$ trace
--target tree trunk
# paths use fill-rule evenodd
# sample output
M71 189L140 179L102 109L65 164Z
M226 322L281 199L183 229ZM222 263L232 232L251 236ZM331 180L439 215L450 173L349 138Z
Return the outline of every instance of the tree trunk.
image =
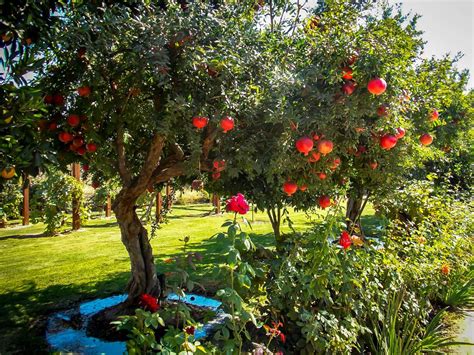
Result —
M30 183L29 180L28 175L24 174L23 177L23 188L22 186L23 194L23 203L22 214L23 220L22 218L22 223L24 226L29 225L30 211L29 198L29 194L30 190L29 187Z
M277 242L277 246L285 241L285 237L281 234L280 230L281 220L281 211L280 207L275 207L271 208L268 208L267 211L274 233L276 242Z
M368 196L364 200L364 194L365 190L360 187L354 187L350 192L347 202L346 213L346 219L347 229L352 232L356 230L359 234L363 235L363 232L361 222L361 215L365 207L367 202Z
M72 230L76 230L80 229L81 225L80 219L79 202L74 198L72 202ZM72 166L72 176L77 179L75 180L81 181L80 170L80 165L77 163L73 163Z
M149 242L147 230L143 226L135 210L135 204L136 200L126 200L121 197L125 194L119 194L114 202L113 208L120 228L122 241L128 251L131 262L131 277L127 285L128 301L133 302L142 294L147 293L157 297L161 297L161 287L157 275L151 246Z

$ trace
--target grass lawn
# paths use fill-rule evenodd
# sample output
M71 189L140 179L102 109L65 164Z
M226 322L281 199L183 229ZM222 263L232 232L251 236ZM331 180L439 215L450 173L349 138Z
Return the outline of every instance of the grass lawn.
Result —
M41 234L45 226L39 224L26 227L18 226L0 230L0 354L13 349L21 352L30 351L41 347L45 320L52 311L66 307L81 300L106 296L112 294L122 292L129 276L129 262L127 253L121 242L119 229L114 218L90 220L81 230L47 238ZM151 242L153 247L158 272L169 271L173 267L162 260L179 254L182 243L178 240L187 235L190 236L190 250L200 252L204 258L199 264L194 278L211 287L216 286L216 281L212 279L212 269L221 262L223 246L217 244L211 236L225 229L219 226L232 215L209 215L210 205L175 206L166 223L159 230ZM244 227L254 235L254 242L269 246L273 244L273 238L266 214L257 213L251 229ZM291 216L295 229L304 230L319 216L293 212ZM367 224L374 224L373 211L370 207L365 210ZM285 226L282 231L288 230Z

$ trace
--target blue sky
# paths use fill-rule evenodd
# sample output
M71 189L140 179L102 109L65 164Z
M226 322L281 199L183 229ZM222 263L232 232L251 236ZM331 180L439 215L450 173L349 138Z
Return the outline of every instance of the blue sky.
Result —
M453 57L457 52L461 52L465 55L458 63L458 69L469 69L471 74L469 88L474 88L474 59L473 55L474 29L474 0L403 0L401 1L389 0L390 4L401 3L405 12L411 11L423 15L418 23L418 28L424 32L423 38L426 42L424 56L429 57L433 56L440 57L446 53L450 53Z

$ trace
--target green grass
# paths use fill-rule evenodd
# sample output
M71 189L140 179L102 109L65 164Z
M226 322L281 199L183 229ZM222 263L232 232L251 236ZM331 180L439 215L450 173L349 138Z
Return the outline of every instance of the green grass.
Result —
M129 262L127 253L121 242L119 229L114 218L90 220L81 230L47 238L41 234L45 226L39 224L26 227L18 226L0 230L0 354L12 348L23 351L34 349L40 344L46 317L52 311L66 307L81 300L106 296L123 291L129 276ZM216 243L212 236L224 229L219 226L232 215L209 215L211 205L187 205L175 206L166 223L158 231L156 236L151 240L158 272L169 271L173 267L162 260L179 254L183 243L178 240L187 235L190 235L190 250L200 252L204 258L199 264L193 278L212 288L217 282L212 275L212 269L221 262L223 246ZM255 242L270 247L273 243L273 236L266 214L257 213L251 229L245 226L247 231L252 233ZM316 216L307 216L303 213L292 213L291 217L296 230L305 230ZM288 227L283 227L283 231L289 231ZM372 214L370 208L365 213ZM251 213L246 217L251 220Z

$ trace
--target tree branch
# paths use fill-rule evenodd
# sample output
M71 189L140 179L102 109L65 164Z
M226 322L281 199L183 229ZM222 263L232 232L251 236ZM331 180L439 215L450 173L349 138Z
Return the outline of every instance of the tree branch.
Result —
M131 175L127 168L125 151L124 136L124 132L123 127L124 126L120 125L117 130L116 147L118 159L118 168L120 176L123 182L124 186L129 186L131 182Z

